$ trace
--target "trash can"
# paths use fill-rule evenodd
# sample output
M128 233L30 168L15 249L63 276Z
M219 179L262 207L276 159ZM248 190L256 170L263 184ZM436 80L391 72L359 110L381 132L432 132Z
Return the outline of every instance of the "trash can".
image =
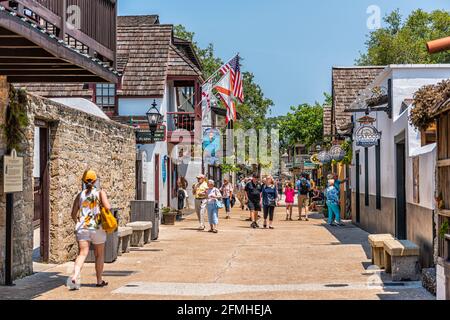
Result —
M118 247L119 243L118 232L116 229L116 232L107 235L107 240L105 244L105 263L112 263L116 261L118 256ZM93 244L91 244L88 256L87 255L86 263L95 263L95 253ZM119 225L119 209L113 208L111 210Z
M137 200L135 201L131 201L131 213L130 222L152 222L152 226L151 239L153 240L157 240L159 236L159 230L161 222L161 216L159 210L159 203L152 201L145 201Z

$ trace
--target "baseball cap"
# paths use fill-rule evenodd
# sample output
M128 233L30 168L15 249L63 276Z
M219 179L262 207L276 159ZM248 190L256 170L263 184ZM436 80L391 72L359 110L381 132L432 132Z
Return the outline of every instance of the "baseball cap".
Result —
M97 179L97 174L92 170L87 170L84 174L82 179L86 184L89 181L96 181Z

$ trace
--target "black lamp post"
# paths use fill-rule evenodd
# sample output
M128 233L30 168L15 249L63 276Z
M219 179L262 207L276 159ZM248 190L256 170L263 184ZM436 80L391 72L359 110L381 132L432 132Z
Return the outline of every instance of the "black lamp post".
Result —
M146 114L150 132L151 132L152 138L152 143L154 143L154 137L159 125L161 124L163 117L159 111L157 107L157 104L155 99L152 105L152 106Z

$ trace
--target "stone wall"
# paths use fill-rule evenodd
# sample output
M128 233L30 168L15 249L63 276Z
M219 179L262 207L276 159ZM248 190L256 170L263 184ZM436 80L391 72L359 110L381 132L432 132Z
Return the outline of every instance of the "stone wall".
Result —
M30 124L26 131L27 142L24 154L25 158L25 170L24 193L16 195L16 204L14 224L14 267L15 277L19 278L32 273L33 231L34 202L33 193L34 186L33 169L35 119L43 120L49 124L50 136L50 263L61 263L69 261L75 258L78 250L74 233L74 224L71 218L71 211L74 199L81 190L81 177L86 169L92 169L96 171L101 181L101 188L106 191L113 208L119 208L121 226L126 224L129 219L130 209L130 201L135 199L135 165L136 155L134 130L130 127L112 121L101 119L94 116L30 94L28 112ZM3 197L0 206L0 222L4 219L5 213L1 206L5 203ZM0 246L0 258L3 254L4 248ZM0 274L5 273L2 266Z
M3 192L3 182L0 178L1 183L0 184L0 284L4 283L4 278L5 246L6 232L5 228L6 220L5 209L6 198ZM8 86L5 76L0 76L0 125L5 122L5 113L7 104L8 92ZM5 138L3 134L3 130L0 129L0 158L1 160L6 151L6 145ZM0 159L1 168L0 167L1 173L3 170L3 163Z

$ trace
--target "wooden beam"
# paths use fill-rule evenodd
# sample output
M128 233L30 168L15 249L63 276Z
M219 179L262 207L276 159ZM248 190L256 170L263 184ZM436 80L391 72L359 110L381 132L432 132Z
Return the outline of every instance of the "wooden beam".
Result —
M445 160L441 160L437 161L437 165L439 168L444 167L450 167L450 159L443 159Z
M37 48L30 48L18 50L17 49L7 48L0 49L0 58L16 58L18 59L23 58L44 59L48 58L53 59L55 58L52 54L44 50L40 47L35 47Z
M71 84L78 83L109 83L104 79L98 76L85 76L81 77L77 76L55 76L51 77L43 76L8 76L8 82L11 83L73 83Z
M34 48L38 47L36 44L22 37L3 36L0 43L0 48L12 48L29 47Z
M91 77L94 75L88 71L83 69L69 70L53 70L49 69L45 70L33 70L24 69L20 70L0 70L0 74L10 76L36 76L49 77L49 78L57 76L75 76L84 77L86 76Z
M52 70L50 71L65 70L85 70L77 66L71 65L56 65L58 64L50 65L30 65L16 64L4 65L0 63L0 71L19 70L24 70L43 71L47 71Z
M48 65L73 65L65 61L57 59L30 59L24 58L20 59L12 58L0 58L0 65L4 66L11 65L24 65L22 66L31 65L39 65L43 66Z
M50 10L37 2L38 1L32 0L16 0L16 1L32 11L43 19L59 28L61 28L62 23L62 19L58 15L54 13Z

